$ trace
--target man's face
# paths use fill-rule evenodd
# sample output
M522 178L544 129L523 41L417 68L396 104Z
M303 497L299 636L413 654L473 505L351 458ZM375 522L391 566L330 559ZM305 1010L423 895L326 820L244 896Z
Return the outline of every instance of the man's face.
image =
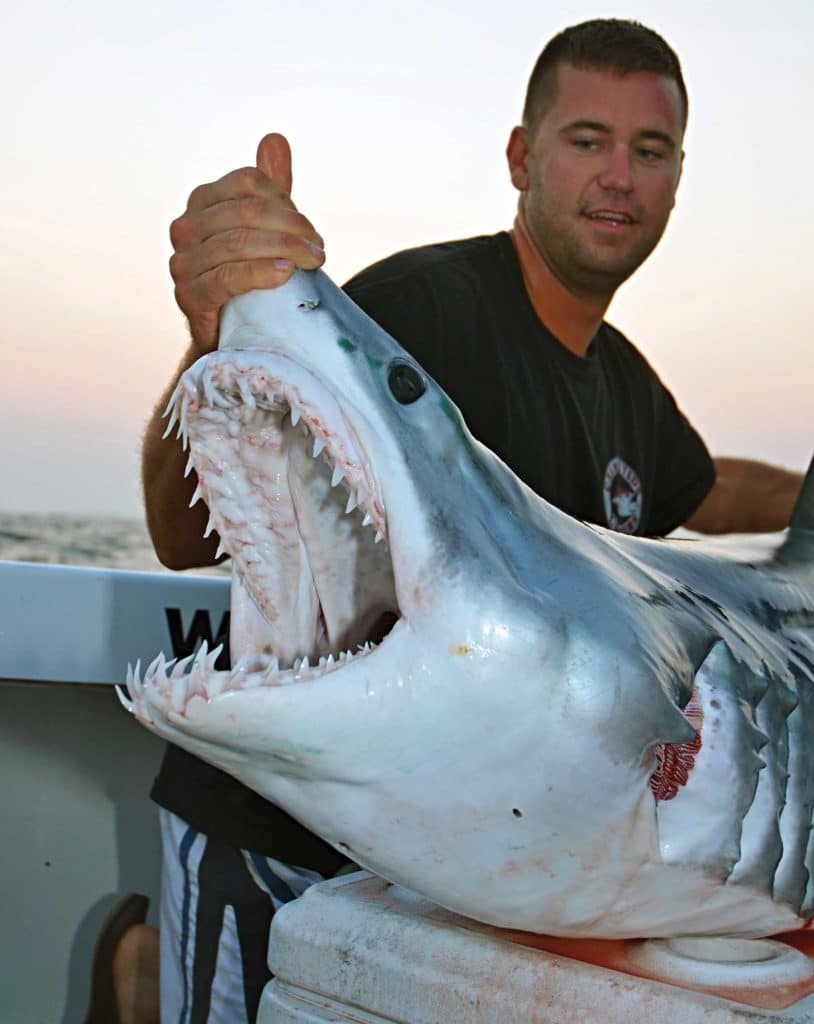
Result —
M643 262L661 238L674 203L682 163L683 106L676 82L656 73L638 72L622 77L606 71L581 70L567 64L558 65L556 96L530 136L524 129L514 129L507 153L513 182L523 194L521 201L532 240L553 273L568 289L578 295L609 296Z

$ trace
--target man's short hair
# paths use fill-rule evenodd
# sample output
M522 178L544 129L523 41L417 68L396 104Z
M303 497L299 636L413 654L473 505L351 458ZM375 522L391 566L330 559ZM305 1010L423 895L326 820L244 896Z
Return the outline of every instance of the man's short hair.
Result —
M566 63L583 70L606 71L622 76L637 72L653 72L673 80L677 84L683 105L683 127L687 126L688 98L679 60L674 51L659 34L635 21L618 19L594 19L566 28L551 39L541 53L529 79L523 113L523 125L533 131L556 96L556 70L559 64Z

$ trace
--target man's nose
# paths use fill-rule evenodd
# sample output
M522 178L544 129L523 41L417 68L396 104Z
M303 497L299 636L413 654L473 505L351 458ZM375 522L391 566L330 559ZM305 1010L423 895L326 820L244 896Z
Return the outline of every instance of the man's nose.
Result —
M628 146L620 143L610 148L607 152L607 157L598 179L601 186L609 190L627 193L631 192L634 186L631 154Z

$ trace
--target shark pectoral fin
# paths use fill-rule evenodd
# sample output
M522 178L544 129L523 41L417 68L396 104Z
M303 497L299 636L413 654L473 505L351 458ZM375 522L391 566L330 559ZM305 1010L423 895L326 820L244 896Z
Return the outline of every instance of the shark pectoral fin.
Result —
M812 458L794 509L791 517L790 526L792 530L799 530L814 531L814 458Z

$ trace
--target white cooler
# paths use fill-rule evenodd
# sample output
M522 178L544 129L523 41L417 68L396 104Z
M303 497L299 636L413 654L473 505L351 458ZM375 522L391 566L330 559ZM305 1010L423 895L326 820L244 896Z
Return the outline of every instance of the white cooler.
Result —
M346 1022L357 1024L606 1024L765 1024L770 1021L814 1022L814 996L808 996L785 1010L768 1011L591 965L517 944L501 931L462 919L411 892L361 872L319 884L274 915L268 963L275 976L263 992L257 1024L319 1024Z

